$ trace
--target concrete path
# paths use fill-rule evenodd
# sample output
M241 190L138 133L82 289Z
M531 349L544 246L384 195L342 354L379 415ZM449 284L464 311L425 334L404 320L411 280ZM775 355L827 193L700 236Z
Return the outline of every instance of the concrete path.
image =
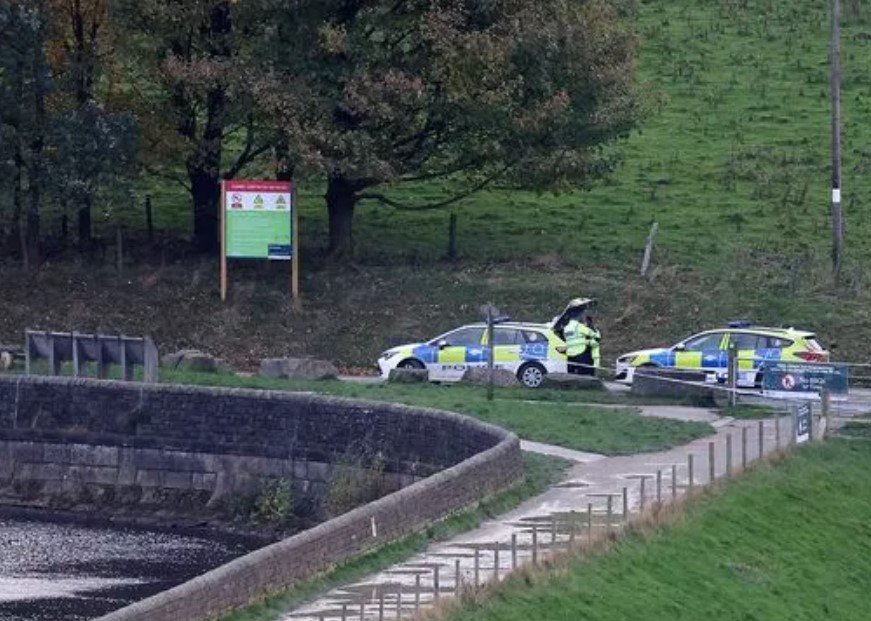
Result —
M560 483L495 520L484 522L477 528L446 541L430 545L426 551L358 582L335 589L314 601L278 618L283 621L297 620L312 621L411 619L418 610L432 605L437 599L452 597L460 590L500 579L515 567L532 562L551 551L566 547L572 539L609 528L618 529L628 520L656 502L667 503L683 494L692 486L702 486L730 471L737 472L744 462L749 463L787 443L791 435L791 418L761 421L730 421L720 426L715 435L669 451L620 457L604 457L526 442L524 448L565 457L576 462Z
M521 440L521 449L528 452L557 457L570 461L580 463L587 463L605 458L605 456L593 453L583 452L557 446L526 440Z

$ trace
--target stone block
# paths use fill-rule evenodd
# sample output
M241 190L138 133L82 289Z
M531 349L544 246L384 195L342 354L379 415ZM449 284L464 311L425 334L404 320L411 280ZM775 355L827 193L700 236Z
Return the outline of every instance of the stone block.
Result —
M120 486L132 486L136 484L136 476L137 470L135 460L136 449L122 448L119 453L119 459L117 483Z
M703 407L711 407L715 406L713 393L716 389L710 385L705 384L706 374L701 372L671 369L639 368L634 372L631 390L631 394L642 397L663 397L679 399Z
M602 381L599 377L561 373L550 373L544 376L541 387L560 390L599 390L603 389L603 385Z
M426 383L429 379L429 372L425 369L418 369L396 368L390 370L388 377L388 382L393 383L407 384L418 383Z
M323 462L309 461L311 462L307 462L307 472L306 479L312 482L324 482L329 479L330 471L330 464Z
M196 490L200 490L213 491L216 487L217 475L213 473L198 473L196 472L191 474L191 489Z
M312 358L277 358L261 360L260 375L264 377L315 380L335 379L338 375L338 370L331 362Z
M58 444L43 444L43 461L51 463L57 463L70 464L71 449L70 445Z
M474 367L466 370L461 379L462 383L473 384L489 384L490 372L489 368L482 368ZM493 369L493 382L495 386L505 387L518 386L521 384L513 372L503 369Z
M71 446L70 463L74 465L109 466L117 467L118 463L119 447L107 446L76 444Z
M207 353L194 349L187 349L165 355L161 360L161 366L171 369L187 370L195 372L218 373L232 373L232 368L223 360Z
M52 480L60 480L64 479L67 473L67 466L62 464L50 463L42 463L38 464L33 464L32 473L32 477L37 480L41 480L45 481Z
M40 462L43 458L43 452L42 445L31 442L16 442L12 444L13 452L12 458L17 462Z
M180 489L187 490L191 489L192 483L192 476L191 472L165 471L163 474L162 486L171 489Z
M142 469L137 471L136 478L136 485L143 487L155 488L161 486L161 476L162 472L158 470L148 470Z
M77 465L79 466L70 466L67 472L69 477L86 484L114 485L117 481L118 475L118 469L115 467L91 466Z

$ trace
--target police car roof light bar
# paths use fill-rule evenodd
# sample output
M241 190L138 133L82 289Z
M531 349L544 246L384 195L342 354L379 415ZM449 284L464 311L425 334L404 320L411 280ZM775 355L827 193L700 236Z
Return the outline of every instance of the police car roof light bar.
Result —
M731 328L747 328L753 325L751 321L745 320L737 320L735 321L731 321L727 323L727 326Z

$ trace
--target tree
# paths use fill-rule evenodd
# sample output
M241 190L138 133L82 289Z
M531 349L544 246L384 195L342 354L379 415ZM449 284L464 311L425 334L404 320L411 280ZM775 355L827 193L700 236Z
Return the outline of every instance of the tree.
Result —
M45 0L51 15L50 38L48 42L49 57L61 99L69 99L59 103L59 107L78 109L81 118L90 118L97 110L95 89L104 60L104 52L108 14L106 0ZM92 206L94 202L96 189L92 179L85 177L70 179L71 186L75 188L75 203L77 207L78 237L80 247L86 249L91 246L92 232ZM75 172L76 166L68 167L67 172ZM83 173L88 170L88 164L81 168Z
M142 33L127 37L123 47L128 57L128 78L134 82L134 107L142 122L152 159L145 164L151 171L180 182L188 188L192 198L194 243L202 251L215 252L218 241L218 211L221 178L232 178L273 145L273 135L262 132L249 102L229 90L233 61L245 47L255 45L260 33L270 28L268 16L278 1L234 2L227 0L113 0L114 16L131 32ZM242 144L229 163L225 144L228 137L242 134ZM184 178L179 178L177 167L179 151L183 160ZM167 139L166 130L176 133L174 138Z
M12 228L18 240L23 264L26 268L39 262L40 216L45 167L44 159L46 117L46 98L51 84L44 50L48 15L41 1L15 2L0 0L0 134L11 143L6 149L11 155L11 165L6 165L7 175L4 185L12 185Z
M282 16L271 46L273 61L249 66L244 85L284 132L294 160L301 168L326 176L330 252L337 257L351 253L351 226L356 205L366 198L396 204L370 188L403 180L451 177L464 181L462 196L498 181L540 190L581 188L612 171L618 159L610 145L633 127L643 113L634 81L635 38L619 21L615 8L601 0L486 0L308 0Z

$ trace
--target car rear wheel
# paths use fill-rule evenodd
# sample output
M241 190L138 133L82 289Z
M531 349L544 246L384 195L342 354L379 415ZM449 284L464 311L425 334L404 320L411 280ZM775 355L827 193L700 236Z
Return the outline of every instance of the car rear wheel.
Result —
M402 361L397 365L397 368L404 369L414 369L421 370L425 368L425 365L417 359L410 358Z
M518 370L517 376L522 385L528 388L536 388L540 387L547 372L543 366L537 363L527 363Z

